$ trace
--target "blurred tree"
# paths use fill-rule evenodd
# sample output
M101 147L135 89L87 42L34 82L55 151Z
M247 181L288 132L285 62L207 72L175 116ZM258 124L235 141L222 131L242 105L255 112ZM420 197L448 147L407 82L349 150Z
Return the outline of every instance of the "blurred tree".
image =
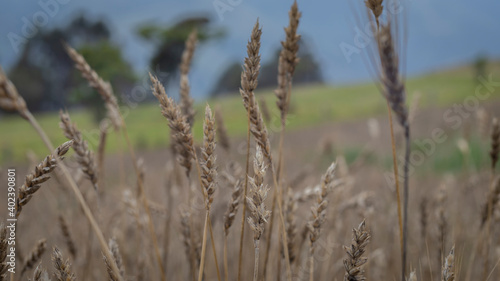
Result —
M226 33L221 29L213 29L209 32L208 28L210 21L209 17L199 16L185 19L178 22L169 27L165 27L152 24L144 24L138 28L137 33L143 39L153 44L155 50L150 62L150 67L160 72L165 72L170 74L168 77L169 80L177 78L177 70L181 60L182 53L184 49L185 42L190 32L196 28L198 31L198 36L199 44L211 39L222 38Z
M10 71L9 75L24 97L31 110L36 111L56 110L73 105L80 104L102 107L102 103L97 92L93 91L87 86L87 82L80 78L80 73L74 69L73 63L66 53L61 43L67 42L81 52L93 68L105 79L109 79L115 88L118 82L123 86L125 81L131 84L134 80L131 66L124 60L119 47L111 43L111 33L107 25L100 20L96 21L89 20L85 15L81 14L68 23L67 27L48 30L42 30L26 43L20 56ZM101 112L100 108L95 112Z
M301 39L299 53L300 61L295 71L293 81L294 85L316 83L323 83L323 78L320 65L315 59L313 54L308 46ZM240 86L240 78L242 67L240 62L234 62L227 67L226 71L224 71L211 94L212 97L232 94L239 94L238 90ZM281 49L278 49L271 60L264 64L262 66L259 77L259 88L272 88L277 86L278 62Z

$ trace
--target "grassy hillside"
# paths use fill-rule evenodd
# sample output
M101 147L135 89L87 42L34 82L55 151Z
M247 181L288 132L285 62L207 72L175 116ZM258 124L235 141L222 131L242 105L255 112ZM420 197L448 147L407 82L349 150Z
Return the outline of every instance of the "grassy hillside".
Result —
M363 118L385 112L386 106L375 85L371 84L362 84L338 87L321 85L313 85L293 88L291 111L287 127L291 130L296 130L304 127L319 125L326 122L337 122L349 119ZM421 94L420 106L446 106L455 103L462 103L466 97L474 95L475 84L473 78L473 71L466 66L449 70L433 73L410 79L407 84L409 103L415 91ZM168 128L165 120L161 115L157 104L152 103L143 105L131 110L124 108L126 121L132 141L138 149L148 149L163 148L168 146ZM27 151L32 151L39 155L46 155L46 150L41 141L35 136L34 132L26 122L17 116L0 119L0 130L2 134L0 141L0 163L25 161ZM228 98L211 100L207 102L214 107L220 105L229 134L233 136L243 135L246 131L245 112L238 94ZM69 113L92 146L96 146L98 139L97 125L92 122L92 116L83 110L74 110ZM58 125L58 114L51 113L35 115L54 143L64 142L64 138ZM264 98L273 116L269 129L276 131L279 125L274 95L271 90L262 90L256 94ZM121 138L112 133L109 137L108 148L110 152L126 147ZM196 140L201 138L201 127L200 116L203 111L204 103L196 104L198 118L193 130ZM493 81L500 81L500 62L490 66L488 70L493 76ZM491 99L500 99L500 90L492 93Z

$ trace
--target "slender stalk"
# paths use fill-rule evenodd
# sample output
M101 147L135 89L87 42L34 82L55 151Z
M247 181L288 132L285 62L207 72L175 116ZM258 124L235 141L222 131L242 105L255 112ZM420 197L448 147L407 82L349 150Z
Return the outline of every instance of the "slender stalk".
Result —
M206 239L208 228L208 224L209 212L207 211L206 213L204 225L203 240L202 245L201 260L199 270L198 281L202 281L203 279L203 275L205 259L206 249Z
M247 118L248 123L247 130L247 143L246 162L246 166L245 179L244 188L242 212L241 230L239 247L238 270L238 275L237 280L240 281L241 277L243 253L243 245L245 228L245 224L246 206L247 206L246 202L248 182L249 173L250 157L250 117Z
M405 145L405 152L404 175L404 206L403 229L403 244L402 267L402 281L405 281L405 275L407 258L408 236L408 214L409 192L409 168L410 146L410 127L408 123L405 123L404 127Z
M395 184L397 200L398 221L399 225L399 235L401 255L403 255L403 234L402 213L401 208L400 189L399 184L398 169L396 149L394 133L393 125L392 114L389 102L387 100L388 113L390 129L391 141L392 148L393 162L395 180Z
M254 243L255 252L255 256L254 261L255 259L254 266L254 270L253 281L258 281L258 277L259 259L259 244L260 240L255 240Z
M213 251L214 260L216 268L218 279L220 281L222 280L221 277L218 262L216 252L216 250L214 238L212 227L212 223L210 217L208 219L209 224L209 228L211 239L211 243Z
M312 246L310 250L309 261L309 274L309 281L314 281L314 249Z
M227 245L228 235L225 235L224 237L223 254L224 272L224 280L227 281L229 280L228 274L229 276L228 269L227 251Z
M88 220L98 239L103 253L110 262L111 268L118 278L119 281L123 281L123 278L120 274L120 272L112 256L105 239L100 228L95 219L91 211L79 189L71 176L69 171L63 162L56 158L58 165L67 181L70 187L74 193ZM33 116L28 110L24 114L29 122L38 134L48 149L50 151L54 151L54 147L46 134Z

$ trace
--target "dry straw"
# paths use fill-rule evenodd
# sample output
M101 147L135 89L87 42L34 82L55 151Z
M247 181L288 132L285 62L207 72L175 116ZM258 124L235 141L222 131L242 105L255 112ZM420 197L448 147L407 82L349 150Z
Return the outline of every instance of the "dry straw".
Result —
M18 94L17 90L10 80L6 76L2 68L0 66L0 108L6 111L16 111L25 119L29 119L29 112L26 106L24 99Z
M50 177L50 173L57 167L58 163L56 158L62 160L64 155L66 154L73 143L73 141L69 141L64 143L55 150L54 154L49 155L39 164L35 168L34 172L26 176L25 182L19 190L19 192L16 204L16 217L20 217L19 216L23 208L31 199L34 193L40 189L41 184L47 181Z
M97 191L98 185L98 177L97 166L95 162L94 154L88 147L88 143L83 138L81 133L74 122L73 124L68 113L61 110L60 113L60 127L63 131L66 138L73 141L72 147L76 154L76 159L84 173L91 182Z
M367 229L364 221L355 229L353 229L352 242L351 247L344 246L347 256L344 260L344 266L345 270L344 281L361 281L366 280L363 268L368 259L364 255L366 251L367 246L370 241L371 236Z
M110 240L108 245L115 263L119 269L122 279L125 275L122 259L118 246L115 239L110 239ZM105 262L107 271L108 273L109 281L118 281L119 279L115 272L112 269L111 264L103 254L103 258Z

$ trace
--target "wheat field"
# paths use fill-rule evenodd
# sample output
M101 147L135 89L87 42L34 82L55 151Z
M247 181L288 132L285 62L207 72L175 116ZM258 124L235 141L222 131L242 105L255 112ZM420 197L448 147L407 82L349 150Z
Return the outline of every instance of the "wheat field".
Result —
M387 107L387 115L369 119L334 127L288 132L295 69L300 62L299 51L301 10L296 2L291 6L281 44L274 104L263 102L255 93L258 89L262 27L258 20L249 30L246 57L242 59L240 106L246 118L245 136L235 138L228 135L221 108L208 103L196 111L190 91L190 69L198 38L196 29L190 33L181 58L179 100L175 100L156 76L150 74L151 93L158 101L157 113L162 119L156 129L170 136L170 148L144 153L132 145L124 116L111 84L101 78L75 49L65 44L66 52L84 79L102 98L108 116L100 124L100 141L94 151L72 118L72 111L61 110L59 124L53 124L67 140L63 143L53 143L24 102L23 96L0 68L0 109L16 113L32 127L34 138L39 138L48 152L43 158L33 155L25 168L2 167L1 183L17 182L16 188L1 196L3 202L10 202L0 213L3 219L0 235L0 280L288 280L402 280L465 280L500 280L500 179L497 166L500 149L500 125L495 116L500 107L497 101L483 102L480 108L459 120L465 124L456 138L442 128L442 109L419 109L415 101L408 102L403 71L398 18L389 14L380 0L367 0L359 18L372 23L373 43L367 53L371 67L375 70L381 99ZM423 173L428 158L441 157L438 151L451 147L458 149L460 156L451 160L459 167L456 173L438 174ZM338 142L359 144L362 148L355 156L339 153L331 135ZM270 122L270 106L278 108L277 122ZM127 149L112 154L107 151L120 145ZM479 157L484 165L469 167ZM118 136L113 142L109 142L109 133ZM390 157L380 160L386 152Z

